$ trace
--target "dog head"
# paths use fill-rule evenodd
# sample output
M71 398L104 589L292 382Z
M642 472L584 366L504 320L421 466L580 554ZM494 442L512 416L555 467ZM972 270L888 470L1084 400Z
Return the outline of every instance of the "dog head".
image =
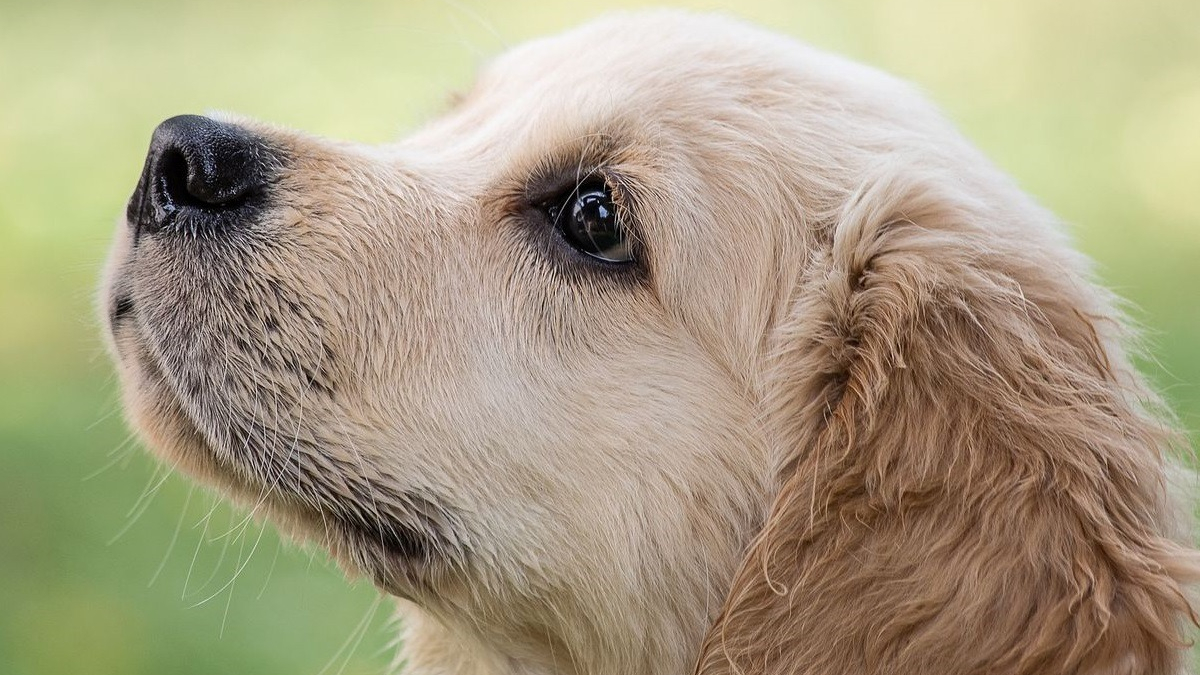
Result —
M109 260L104 312L132 423L167 461L220 488L413 605L413 663L438 658L437 635L454 635L479 662L598 672L681 672L690 668L842 672L847 663L894 672L963 672L964 653L981 663L1076 668L1100 658L1161 665L1174 661L1186 553L1163 536L1169 513L1160 489L1165 432L1137 399L1145 393L1119 350L1119 320L1044 213L1002 178L907 87L881 74L724 19L665 13L619 16L513 50L493 63L451 111L407 139L381 148L328 141L234 117L175 117L159 126Z

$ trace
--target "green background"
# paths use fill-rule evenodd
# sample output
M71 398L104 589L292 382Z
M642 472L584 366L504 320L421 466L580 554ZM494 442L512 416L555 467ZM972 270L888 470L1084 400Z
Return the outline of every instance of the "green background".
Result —
M389 608L367 584L350 585L318 552L292 549L206 492L157 468L122 425L113 378L98 337L93 308L94 286L110 233L140 170L150 132L158 121L177 113L227 109L336 137L376 143L396 137L437 113L449 92L465 88L478 64L520 40L573 25L600 10L575 3L379 2L12 2L0 0L0 673L16 675L73 673L379 673L390 659ZM1200 150L1200 3L1190 0L1009 0L1005 2L824 0L742 0L725 9L917 81L990 156L1072 226L1080 246L1096 259L1102 279L1132 301L1134 314L1148 329L1153 360L1143 366L1168 396L1190 430L1200 422Z

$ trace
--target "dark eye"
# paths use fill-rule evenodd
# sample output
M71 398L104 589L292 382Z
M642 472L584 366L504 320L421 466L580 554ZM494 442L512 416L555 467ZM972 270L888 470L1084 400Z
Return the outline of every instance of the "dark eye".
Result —
M625 229L621 223L609 188L605 185L589 185L585 184L569 194L563 204L549 208L548 213L566 241L577 250L603 261L613 263L627 263L633 260L632 249Z

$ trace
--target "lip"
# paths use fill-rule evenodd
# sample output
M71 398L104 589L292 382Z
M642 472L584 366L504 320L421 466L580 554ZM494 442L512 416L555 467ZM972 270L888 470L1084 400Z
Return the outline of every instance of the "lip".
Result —
M158 418L169 417L174 436L183 439L187 457L169 456L167 460L184 471L233 494L256 510L262 508L280 522L300 526L289 529L303 538L315 538L338 558L369 574L380 587L399 595L414 579L406 573L404 583L398 583L396 561L405 560L404 569L410 571L431 561L438 546L429 536L436 530L409 524L407 518L372 517L360 509L329 504L320 509L314 508L303 494L285 489L286 481L271 486L233 456L221 452L188 411L187 401L174 385L166 368L145 343L148 337L143 326L129 320L133 316L132 300L124 301L126 295L112 302L114 320L111 330L122 335L117 340L117 359L134 372L138 389L149 389L158 394L154 400L165 409L152 413ZM418 495L405 495L405 501L416 507L411 515L420 521L420 511L438 508ZM130 304L129 308L116 311L119 304Z
M119 373L127 381L122 383L122 389L151 394L134 405L140 414L133 417L147 417L158 427L168 430L173 444L187 449L186 456L178 456L177 452L167 453L166 460L192 474L202 477L216 473L225 477L235 488L244 489L250 487L241 472L220 457L194 419L188 414L186 404L161 363L147 343L150 338L138 319L137 304L128 292L113 293L107 314L110 349L114 359L120 364ZM144 428L146 424L134 424Z
M115 329L118 324L131 315L134 310L134 302L131 295L118 295L111 303L108 315L109 317L110 330Z
M245 508L271 521L292 539L323 547L351 574L369 577L383 592L408 598L444 568L465 564L471 553L455 509L439 496L417 486L399 488L403 481L381 484L359 476L354 494L340 495L306 462L303 479L289 451L295 444L284 437L255 431L246 437L238 429L249 428L256 422L252 414L243 419L230 402L210 405L224 395L210 383L205 390L187 386L185 373L172 370L180 364L161 348L179 342L170 334L172 317L186 318L187 306L164 305L167 296L156 292L152 280L157 268L181 255L186 259L204 248L168 246L169 237L149 248L134 246L135 221L126 221L107 263L101 309L111 354L118 364L132 424L159 458L190 477L226 493ZM361 495L382 495L394 486L381 509ZM283 463L298 475L296 482L277 479ZM326 457L332 449L311 447L309 453Z

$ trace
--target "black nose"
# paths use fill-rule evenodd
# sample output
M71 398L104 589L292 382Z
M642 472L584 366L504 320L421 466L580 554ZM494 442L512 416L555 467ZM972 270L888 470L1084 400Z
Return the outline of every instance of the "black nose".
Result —
M194 236L217 234L250 220L263 201L266 186L275 165L274 154L259 137L238 126L195 115L181 115L163 121L154 132L139 184L127 207L127 217L136 234L177 233L189 232Z

